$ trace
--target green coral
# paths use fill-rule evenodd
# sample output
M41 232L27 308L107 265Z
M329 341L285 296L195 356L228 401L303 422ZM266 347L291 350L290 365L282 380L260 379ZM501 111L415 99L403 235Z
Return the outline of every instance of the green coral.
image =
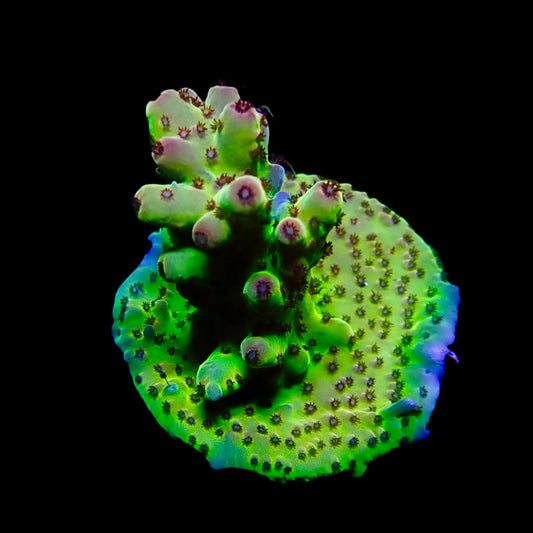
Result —
M197 448L215 468L234 467L251 469L272 479L312 478L348 470L359 477L370 461L398 446L427 436L426 426L437 399L449 344L453 343L459 298L457 288L443 279L441 266L432 249L394 212L351 186L305 174L285 174L282 168L267 161L268 125L264 116L230 87L213 87L204 103L192 90L166 91L147 107L154 157L161 175L169 178L170 184L142 186L133 200L140 219L161 227L149 237L153 246L142 262L118 290L114 308L113 336L124 353L137 389L164 430Z

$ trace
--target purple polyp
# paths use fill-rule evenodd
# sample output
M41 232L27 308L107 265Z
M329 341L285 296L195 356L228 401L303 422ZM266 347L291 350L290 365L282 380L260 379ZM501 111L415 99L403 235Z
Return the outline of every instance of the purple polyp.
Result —
M255 286L255 291L258 298L265 298L271 295L272 285L270 281L266 280L258 280Z
M208 237L206 233L202 232L196 232L195 235L195 240L198 246L202 247L206 247L208 243Z
M259 358L259 354L258 350L254 349L252 349L246 352L246 360L247 362L252 364L257 363Z
M239 189L238 193L237 193L240 200L244 203L251 201L253 197L254 196L252 191L249 187L245 186L244 186Z

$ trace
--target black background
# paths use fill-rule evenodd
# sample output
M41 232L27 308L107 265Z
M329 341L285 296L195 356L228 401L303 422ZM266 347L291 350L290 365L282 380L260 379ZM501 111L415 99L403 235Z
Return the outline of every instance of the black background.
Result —
M238 522L242 509L259 509L254 526L274 520L283 511L305 517L306 524L319 517L344 526L361 514L384 526L416 515L423 510L441 515L472 507L492 468L490 459L479 454L475 417L478 381L473 378L479 365L476 336L476 257L483 252L474 206L483 202L480 187L495 155L485 142L492 115L485 113L492 97L487 89L493 76L477 46L455 48L449 40L426 46L408 40L381 47L377 41L355 50L307 51L305 39L290 56L283 48L243 58L237 54L182 52L177 56L150 47L138 52L120 47L88 64L85 76L92 81L85 108L98 131L90 146L78 148L90 152L84 171L98 193L87 202L93 221L87 228L89 241L99 255L86 258L97 307L84 327L91 331L90 340L77 356L84 369L84 395L78 404L84 424L72 423L72 433L60 444L69 455L69 483L75 493L83 487L84 508L111 509L125 516L145 515L160 525L169 513L189 522L216 525L222 520ZM351 184L395 210L439 253L450 282L460 287L461 301L456 341L452 348L461 362L448 361L439 401L430 422L430 438L397 450L374 461L360 480L343 474L306 482L279 484L248 471L212 470L200 454L182 442L172 440L158 425L135 390L126 364L111 337L112 309L115 291L141 260L149 247L147 237L153 229L138 221L129 202L141 184L158 181L150 150L144 106L167 88L191 87L204 99L209 87L221 81L238 88L242 98L271 109L269 154L283 155L298 172L314 173Z

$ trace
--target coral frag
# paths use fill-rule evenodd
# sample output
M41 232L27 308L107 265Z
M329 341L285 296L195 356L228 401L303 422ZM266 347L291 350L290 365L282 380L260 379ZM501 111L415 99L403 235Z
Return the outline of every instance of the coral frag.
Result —
M392 449L427 436L426 425L435 406L447 355L454 339L459 299L457 288L446 281L434 251L395 212L351 186L311 175L288 173L267 159L269 129L265 115L228 86L211 87L205 102L191 89L165 91L146 107L155 163L165 183L144 185L132 200L139 219L160 228L151 235L152 249L116 293L113 334L127 361L136 387L159 424L173 436L182 439L203 454L214 468L236 467L253 470L272 479L312 478L348 470L359 477L370 461Z

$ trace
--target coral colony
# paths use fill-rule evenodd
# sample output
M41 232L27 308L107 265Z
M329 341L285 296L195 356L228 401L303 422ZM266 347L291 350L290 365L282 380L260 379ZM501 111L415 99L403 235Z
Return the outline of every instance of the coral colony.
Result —
M113 335L130 368L135 386L160 425L173 436L195 447L215 469L230 467L249 469L275 480L307 479L347 471L359 477L373 459L397 447L427 437L426 426L436 403L447 356L456 357L446 348L454 341L459 289L446 281L434 251L395 212L350 185L305 174L290 173L267 158L269 128L263 111L242 100L234 87L214 86L203 102L192 89L166 90L146 107L153 155L162 184L143 185L132 200L139 219L159 227L150 237L152 247L138 267L119 288L114 307Z

